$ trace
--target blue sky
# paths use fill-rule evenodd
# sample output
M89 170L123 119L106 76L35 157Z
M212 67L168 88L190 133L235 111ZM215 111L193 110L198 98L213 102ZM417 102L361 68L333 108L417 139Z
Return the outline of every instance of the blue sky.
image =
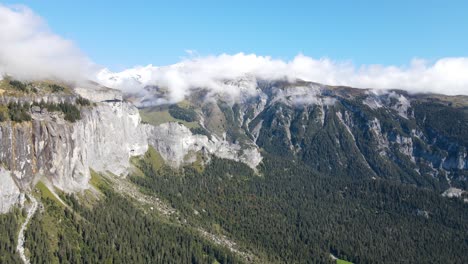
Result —
M270 56L281 59L290 59L299 53L316 58L327 57L338 61L349 60L357 65L366 64L405 65L413 58L435 60L444 57L468 57L468 1L386 1L382 4L375 1L254 1L136 1L37 1L6 1L5 4L24 4L44 18L55 33L73 41L94 61L115 70L145 64L165 65L179 62L181 57L187 56L184 50L195 50L201 55L244 52Z

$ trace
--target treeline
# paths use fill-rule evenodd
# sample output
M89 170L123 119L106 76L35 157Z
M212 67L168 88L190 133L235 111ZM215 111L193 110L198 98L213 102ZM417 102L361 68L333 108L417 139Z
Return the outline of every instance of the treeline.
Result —
M39 91L35 86L33 83L26 82L22 82L18 80L10 79L12 78L7 77L6 80L10 86L11 87L16 90L23 93L38 93ZM45 87L43 86L48 87L49 91L53 93L57 93L65 91L66 89L64 86L56 84L43 84L40 86Z
M147 190L163 198L180 211L189 219L209 228L218 227L246 247L266 258L268 262L293 263L325 263L330 261L330 253L355 263L463 263L468 257L468 205L456 199L452 200L441 197L439 193L424 189L383 180L358 179L320 175L297 161L274 157L265 153L260 176L255 175L245 164L214 158L202 173L188 166L181 173L165 168L156 170L144 159L139 167L147 177L132 177L133 181ZM201 213L194 214L194 209Z
M0 122L7 121L8 119L15 122L31 121L30 109L31 105L28 103L23 103L23 104L15 102L9 102L6 108L1 106L0 111Z
M9 83L10 85L19 91L24 92L29 92L27 85L19 81L15 80L10 80Z
M52 112L62 112L64 115L64 119L71 122L74 122L80 119L81 119L81 115L80 111L76 105L67 102L55 103L47 103L43 101L42 101L38 103L33 103L33 106L38 106L42 109L47 109L47 111Z
M39 103L35 102L31 103L27 102L23 103L15 102L11 102L6 106L0 106L0 122L3 122L9 120L16 122L23 122L32 120L31 115L31 106L39 106L41 110L45 109L49 112L62 112L64 115L64 119L71 122L74 122L81 119L81 114L80 110L76 105L84 106L88 106L92 103L87 99L80 97L76 99L76 104L68 103L69 102L54 103L46 102L42 100Z

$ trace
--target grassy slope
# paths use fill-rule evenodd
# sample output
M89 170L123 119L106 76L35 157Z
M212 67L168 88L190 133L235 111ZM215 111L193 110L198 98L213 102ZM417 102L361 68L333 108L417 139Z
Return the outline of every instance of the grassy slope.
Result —
M50 254L58 249L59 239L59 235L61 227L62 216L62 211L65 207L52 193L49 189L43 182L40 181L36 184L35 189L38 193L38 197L42 203L46 205L46 210L41 214L36 214L31 221L35 221L37 225L32 226L26 230L26 236L31 235L30 230L32 229L38 228L43 229L47 238L47 244L49 245L48 252ZM30 246L27 241L26 247ZM58 259L56 261L52 263L58 263ZM26 242L28 239L26 237Z
M58 204L61 205L61 202L58 200L57 199L49 189L43 182L39 181L36 185L35 187L38 191L40 195L39 199L48 199L52 200Z
M200 127L198 123L199 122L187 122L183 120L177 119L173 117L169 114L168 110L161 110L157 108L144 108L140 109L140 114L142 118L142 121L155 126L165 123L170 122L176 122L181 123L187 127L189 128L193 128Z
M28 87L29 93L33 94L37 94L41 95L54 93L53 88L52 90L52 85L58 85L63 88L63 91L58 92L62 94L68 95L72 94L72 89L67 85L63 83L52 81L44 80L46 81L36 81L29 84L25 83ZM1 80L0 81L0 96L23 96L28 94L19 90L10 84L10 79L6 78ZM37 93L34 93L29 89L33 87L37 88Z
M99 190L99 189L108 188L110 187L108 182L98 173L93 170L90 170L91 176L90 182L89 183L94 187Z
M164 165L164 161L160 154L151 146L150 146L144 156L144 159L149 162L153 170L158 170Z

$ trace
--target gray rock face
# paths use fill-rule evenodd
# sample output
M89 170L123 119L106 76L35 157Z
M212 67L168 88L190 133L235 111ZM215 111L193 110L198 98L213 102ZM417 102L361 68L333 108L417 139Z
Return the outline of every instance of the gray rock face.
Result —
M140 116L137 108L128 103L122 102L109 103L101 104L89 111L76 126L76 130L74 135L76 139L81 139L83 152L87 154L88 166L98 171L109 171L117 175L125 173L129 167L129 157L136 156L144 154L148 148L147 136L145 128L140 125Z
M0 213L4 213L8 212L11 207L16 204L20 203L21 194L20 190L14 181L10 172L0 167Z
M76 192L88 188L91 168L97 171L108 171L118 176L125 175L130 166L129 157L144 154L150 145L154 147L169 166L176 167L194 162L200 154L243 162L255 169L262 160L259 148L274 154L295 157L324 173L352 173L399 180L410 183L420 183L426 186L436 183L443 188L453 187L464 188L468 166L468 155L465 135L453 133L467 126L460 126L452 131L438 127L439 123L426 117L439 111L428 112L427 107L432 106L435 99L393 92L382 94L342 87L327 87L315 84L278 82L274 83L259 82L255 85L241 81L238 88L243 91L237 94L236 100L227 101L224 95L206 95L201 90L199 96L189 98L199 117L199 124L208 134L196 134L182 124L171 122L154 126L141 123L138 109L131 104L122 100L122 94L118 91L104 87L78 88L75 92L97 104L81 110L81 119L74 123L66 122L61 114L48 112L37 108L32 109L33 121L22 123L0 122L0 164L3 169L0 174L0 212L4 212L20 200L21 192L27 192L34 183L43 177L58 188L67 192ZM436 105L451 115L459 113L459 109L451 106L452 102L441 101ZM65 101L74 103L79 95L72 95L66 98L45 98L55 102ZM33 100L29 98L0 98L0 102ZM460 115L460 120L466 120L466 115Z
M70 123L57 116L52 117L48 115L33 115L34 121L21 123L4 122L0 124L0 161L6 169L1 171L2 182L0 186L0 203L3 211L8 210L15 202L20 191L26 191L41 177L45 177L56 187L67 192L76 192L88 188L88 182L90 178L90 168L100 171L109 171L117 175L124 174L129 167L129 158L134 155L140 155L147 151L147 139L145 131L140 125L140 117L137 109L128 103L120 102L103 103L91 108L87 108L82 111L82 119L74 123Z
M96 85L92 85L88 86L84 85L86 86L75 87L75 92L79 94L80 96L89 100L93 102L116 101L122 101L123 96L122 95L121 91L109 88Z
M106 100L110 98L117 98L113 95L92 97L81 94L94 101L103 101L92 107L82 108L81 119L74 123L66 122L60 114L44 112L34 109L31 122L18 123L8 122L0 123L0 162L4 167L0 174L0 213L8 211L11 206L18 203L21 192L27 192L43 176L56 187L66 192L78 192L89 188L90 168L100 172L108 171L118 176L125 175L130 166L129 157L145 154L149 144L154 146L169 165L175 167L195 161L197 151L243 162L255 168L261 160L261 156L256 147L242 149L238 144L230 143L217 137L210 139L206 136L193 134L188 128L177 123L166 123L156 127L141 124L138 109L130 103L114 100Z
M200 151L208 154L212 154L218 157L228 159L244 162L251 167L254 168L261 162L262 158L256 147L248 148L242 150L239 145L230 143L215 136L210 140L207 136L201 135L193 135L191 131L186 127L174 122L169 123L165 123L155 127L147 127L149 135L148 138L149 142L161 155L166 162L173 167L177 167L185 163L189 163L195 159L190 156Z

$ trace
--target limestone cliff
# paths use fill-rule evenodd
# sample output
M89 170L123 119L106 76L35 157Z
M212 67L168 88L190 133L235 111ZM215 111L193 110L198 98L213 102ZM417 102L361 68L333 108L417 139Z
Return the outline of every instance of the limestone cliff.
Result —
M81 113L82 119L72 124L60 117L49 114L33 114L31 122L16 123L9 121L0 124L0 160L3 166L1 174L2 182L0 203L6 208L12 204L12 196L19 195L19 190L26 191L41 177L45 177L56 187L67 192L74 192L88 188L88 183L90 176L89 168L93 168L99 171L109 171L117 175L123 174L129 167L128 161L130 156L143 154L147 149L146 135L140 124L138 110L130 104L123 102L112 102L108 103L99 103L95 106L82 109Z
M150 143L157 149L168 164L174 167L195 161L190 156L197 151L207 154L245 162L254 168L262 160L257 148L241 150L240 146L217 138L209 139L205 136L195 135L186 127L177 123L165 123L159 126L142 124L138 109L130 103L121 100L121 96L115 90L99 87L98 92L94 93L90 88L79 88L74 91L79 95L93 102L90 106L81 107L81 118L75 122L67 122L60 113L44 111L34 106L30 109L32 121L17 123L19 122L5 121L0 123L0 213L8 211L10 207L20 201L21 194L30 190L37 181L44 178L57 188L66 192L78 192L89 188L90 168L97 171L110 172L118 176L126 174L130 166L129 157L145 154ZM27 101L27 99L8 98L4 100ZM61 98L56 98L51 102L60 102ZM35 102L43 98L30 99ZM71 103L74 99L65 99Z
M214 135L210 139L204 135L194 135L186 126L173 122L169 122L154 127L148 126L149 138L149 142L161 155L166 162L173 167L177 167L185 163L189 163L195 160L193 154L201 151L207 154L212 154L218 157L228 159L244 162L251 167L254 168L261 162L262 158L257 148L253 146L242 149L240 145L227 142L226 140L220 139Z

